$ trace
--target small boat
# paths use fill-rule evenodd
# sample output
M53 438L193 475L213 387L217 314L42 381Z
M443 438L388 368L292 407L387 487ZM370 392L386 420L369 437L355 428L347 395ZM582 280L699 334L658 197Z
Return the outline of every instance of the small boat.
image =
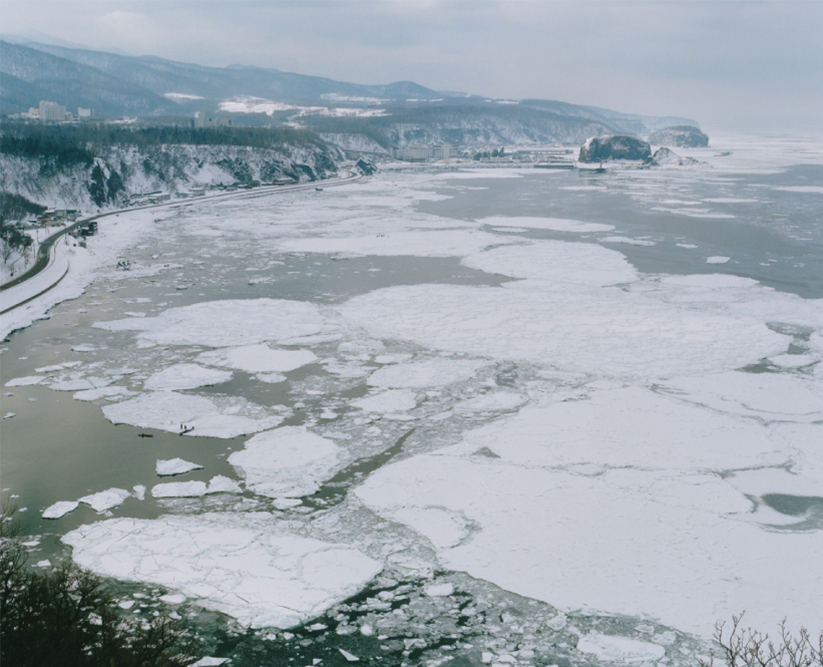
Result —
M315 190L319 192L322 192L323 190L323 188L321 187L316 187Z
M181 436L185 434L187 434L194 430L194 427L189 427L185 429L181 431L180 431L179 435Z
M138 437L145 438L153 438L153 434L140 433L139 432Z

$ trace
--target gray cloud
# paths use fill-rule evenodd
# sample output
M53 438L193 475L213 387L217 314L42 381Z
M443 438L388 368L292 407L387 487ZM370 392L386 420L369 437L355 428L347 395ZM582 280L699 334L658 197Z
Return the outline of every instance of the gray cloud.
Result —
M608 107L634 113L687 115L711 126L818 126L823 94L823 2L765 2L680 0L629 2L538 0L300 0L41 0L35 4L18 0L3 0L3 31L39 30L67 40L208 65L247 64L364 83L411 80L436 89L459 90L498 97L539 97Z

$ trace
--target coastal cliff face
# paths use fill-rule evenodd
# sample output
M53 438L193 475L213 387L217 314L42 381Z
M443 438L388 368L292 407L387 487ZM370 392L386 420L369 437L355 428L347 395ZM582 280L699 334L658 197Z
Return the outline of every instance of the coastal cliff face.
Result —
M651 158L651 151L649 143L628 135L615 135L611 136L590 137L581 148L578 158L580 162L589 163L611 160L636 160L643 161Z
M652 133L649 137L649 143L657 146L680 147L684 148L707 147L709 143L709 137L697 128L692 126L673 126Z
M116 145L102 150L90 160L59 162L44 156L27 156L0 154L0 191L17 194L45 205L90 210L115 208L123 205L131 195L159 191L170 193L186 192L208 186L251 185L281 180L312 181L328 177L336 172L336 163L343 157L337 149L314 146L283 146L276 148L262 148L242 146L198 146L181 144L149 146Z

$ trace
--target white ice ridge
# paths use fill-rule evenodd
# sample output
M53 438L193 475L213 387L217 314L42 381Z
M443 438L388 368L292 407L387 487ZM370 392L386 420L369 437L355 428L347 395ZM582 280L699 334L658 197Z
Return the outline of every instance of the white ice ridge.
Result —
M197 364L187 363L182 363L170 366L150 376L144 383L144 388L150 390L162 390L189 389L228 382L232 377L232 372L206 368Z
M510 241L489 233L469 230L446 230L442 231L391 231L364 237L317 237L289 240L280 243L280 249L285 251L323 253L343 253L357 255L399 256L438 257L464 256L478 252L485 248Z
M156 317L130 318L96 323L92 326L112 331L139 330L141 339L161 344L186 345L202 345L212 347L242 346L318 333L324 328L325 321L316 306L303 302L262 298L262 299L212 301L166 310Z
M258 434L247 441L243 450L232 453L227 460L245 479L247 487L256 493L274 498L289 497L298 497L311 494L318 490L320 483L337 467L340 448L332 441L307 431L305 427L289 426Z
M477 219L478 223L500 227L505 227L539 229L564 232L576 232L580 233L593 232L605 232L613 230L614 226L602 223L586 222L572 219L533 217L495 217Z
M136 397L115 404L105 405L102 409L105 417L114 423L124 423L144 428L152 428L173 432L180 432L182 426L194 428L188 435L231 438L272 428L282 423L283 417L269 414L265 408L238 397L221 397L209 398L170 391L144 392Z
M768 424L741 413L746 407L722 411L700 403L704 394L663 395L646 387L595 390L588 399L523 408L520 413L466 433L460 445L416 456L377 470L354 493L383 517L406 524L432 542L443 565L559 607L630 614L645 613L682 630L710 637L714 623L744 609L753 627L766 627L789 615L817 628L823 625L823 578L808 564L816 562L820 547L820 531L774 532L768 525L776 513L757 511L751 495L768 492L807 493L823 484L823 461L819 424ZM732 405L733 384L726 384L715 404ZM762 480L748 472L761 469L776 473ZM752 396L744 391L739 405Z
M200 363L216 366L233 368L250 373L267 373L292 371L316 360L316 356L308 350L295 350L273 349L263 344L253 345L216 350L203 353L198 356L196 360Z
M381 565L353 548L293 535L282 530L269 514L222 513L194 516L165 515L155 520L113 519L79 527L61 539L73 548L73 558L78 564L104 576L164 586L178 591L204 607L231 615L242 624L254 627L291 627L320 614L333 604L357 592L380 571Z
M354 298L337 308L348 320L378 338L408 340L431 348L507 360L522 360L570 371L629 380L692 374L738 368L786 351L791 339L768 329L767 321L788 322L823 329L823 310L814 302L775 292L748 279L722 275L639 277L620 254L599 246L545 241L525 246L500 248L468 258L464 263L475 268L527 279L497 287L477 287L450 285L422 285L385 288ZM389 371L385 367L372 376L374 380Z

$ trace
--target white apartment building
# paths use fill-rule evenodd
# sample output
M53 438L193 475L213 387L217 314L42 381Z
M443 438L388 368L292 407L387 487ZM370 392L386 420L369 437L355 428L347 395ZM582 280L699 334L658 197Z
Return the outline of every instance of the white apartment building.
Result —
M58 122L70 120L70 114L67 114L66 107L55 102L45 101L41 100L39 106L39 117L42 122Z

